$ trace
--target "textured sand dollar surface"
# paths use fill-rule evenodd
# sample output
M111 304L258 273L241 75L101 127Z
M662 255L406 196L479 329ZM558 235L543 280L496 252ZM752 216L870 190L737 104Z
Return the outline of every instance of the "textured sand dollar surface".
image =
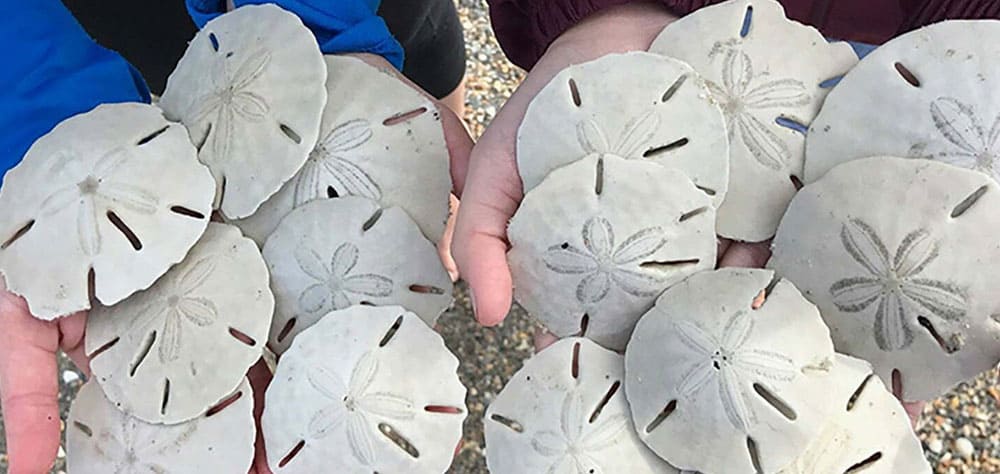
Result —
M215 186L207 169L199 163L184 127L167 121L158 109L142 103L102 105L88 112L66 119L32 145L19 165L7 172L0 193L0 270L10 291L25 298L33 315L49 320L91 307L87 275L93 271L94 296L103 304L115 304L136 291L147 288L173 264L180 261L206 228Z
M333 312L299 336L291 348L281 357L274 379L267 392L262 425L270 466L276 474L328 472L369 474L373 472L442 473L447 470L462 434L462 425L467 413L464 403L466 392L457 375L458 361L446 348L441 337L413 314L400 307L353 306L347 309Z
M985 174L927 160L879 157L848 162L833 169L823 178L800 191L783 220L774 244L774 255L768 265L796 283L806 296L821 309L838 351L870 361L886 385L891 385L894 371L899 370L903 400L927 400L936 397L955 384L993 367L1000 361L1000 299L992 269L1000 268L1000 246L996 243L1000 230L1000 188Z
M565 338L527 360L490 405L484 419L488 468L494 474L549 473L652 473L675 474L680 472L657 457L639 440L631 421L623 388L624 369L622 356L583 338Z
M931 469L923 454L922 447L914 432L904 408L873 373L870 364L861 360L838 354L831 372L830 384L835 410L826 421L818 437L811 442L804 454L779 474L810 474L863 472L867 474L930 473Z
M508 254L517 301L559 337L582 334L611 349L623 350L636 321L652 304L663 289L695 272L713 268L716 260L715 214L709 196L696 188L683 172L654 163L595 154L555 171L525 197L508 230L512 247Z
M847 43L828 43L817 30L786 18L782 6L774 0L733 0L704 8L668 25L654 42L649 51L677 58L688 63L704 78L709 91L722 108L728 127L730 143L730 180L726 198L719 210L719 233L723 236L745 241L762 241L772 236L787 205L796 191L795 179L802 178L806 129L820 109L832 79L843 75L858 61L855 53Z
M280 353L288 348L295 336L330 312L358 304L383 305L400 305L417 314L430 326L452 302L452 283L433 244L424 237L414 222L399 208L382 209L373 201L358 196L337 199L317 200L300 207L288 215L266 242L263 253L269 269L277 306L269 337L271 349Z
M930 159L984 172L1000 179L1000 96L995 93L1000 83L1000 20L946 21L902 35L875 50L854 68L831 93L812 126L807 143L806 181L814 181L838 164L850 160L875 156L898 156Z
M345 56L325 56L328 73L326 85L328 97L323 116L319 140L300 172L252 216L236 223L254 240L262 244L284 216L293 209L313 200L345 196L359 196L371 199L386 207L400 206L416 221L427 238L436 241L441 237L448 214L449 195L452 185L449 172L449 157L438 110L431 100L389 72L370 65L359 59Z
M95 307L87 320L86 348L93 374L110 400L121 410L146 422L172 424L198 417L238 386L250 366L258 360L267 337L274 306L266 265L254 243L242 236L237 228L213 222L182 263L174 267L151 287L112 307Z
M240 7L209 22L196 35L168 80L165 91L159 102L167 117L185 124L199 152L199 159L210 168L218 186L215 205L227 218L246 218L300 170L317 140L321 116L326 99L326 70L315 36L296 16L273 5L249 5Z
M728 145L721 110L711 99L702 82L688 65L676 60L643 52L608 55L596 60L567 68L554 77L531 102L518 132L517 145L518 168L526 191L533 189L553 170L590 155L649 160L682 169L718 206L725 194L728 181Z
M820 433L828 414L834 409L829 392L830 370L834 360L833 343L816 307L809 303L788 280L775 279L772 271L753 269L725 269L700 273L666 290L636 327L625 356L625 389L640 438L665 460L678 467L706 473L751 472L775 472L791 464Z
M149 424L125 414L105 398L99 386L92 380L80 389L72 406L66 425L68 471L77 474L135 473L140 472L185 474L195 472L218 473L244 473L249 470L254 457L255 425L253 415L253 394L249 383L244 380L237 390L206 414L188 422L172 425Z

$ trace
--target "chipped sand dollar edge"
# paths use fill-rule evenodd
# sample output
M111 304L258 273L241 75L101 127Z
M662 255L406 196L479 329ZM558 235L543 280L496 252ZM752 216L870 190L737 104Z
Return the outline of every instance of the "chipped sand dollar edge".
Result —
M526 192L536 187L554 170L590 155L607 155L655 162L684 171L696 186L711 197L714 206L718 207L726 193L729 177L729 148L722 112L690 66L678 60L644 52L632 52L623 54L610 54L589 62L573 65L559 72L531 101L517 133L517 157L519 172Z
M359 196L308 202L286 217L264 245L263 256L268 265L276 303L276 308L269 337L269 345L277 354L287 350L294 337L331 311L357 304L376 305L400 305L417 314L431 327L452 302L453 284L434 245L424 237L417 226L401 208L382 209L373 201Z
M511 246L508 256L515 288L515 299L530 313L559 337L581 334L610 349L623 349L635 322L650 308L661 291L694 272L713 268L716 260L715 214L709 196L697 189L682 171L654 163L609 156L592 155L553 171L540 186L527 193L508 230Z
M705 79L705 83L723 109L730 137L730 179L727 197L719 208L719 235L737 240L758 242L772 237L783 212L794 194L801 178L805 151L805 131L820 108L829 89L835 81L857 63L857 56L849 45L842 42L830 43L814 28L786 18L782 5L772 0L731 0L700 9L668 25L654 41L649 51L686 61Z
M660 456L677 467L709 474L727 472L774 472L789 465L805 451L810 441L817 436L833 407L828 392L830 368L834 359L833 343L817 309L801 295L791 282L776 277L770 270L729 268L696 274L668 289L658 299L656 305L638 322L625 354L625 390L640 438ZM703 455L706 451L717 453L709 459ZM786 318L790 312L798 317L793 320ZM665 366L663 360L676 361Z
M226 394L232 393L244 378L244 374L258 360L267 337L274 306L266 265L255 244L242 236L237 227L211 222L202 239L193 247L184 261L171 269L149 289L136 294L112 307L98 306L91 311L87 323L86 349L92 373L109 399L121 410L148 423L176 424L200 416Z
M34 142L20 163L6 174L0 193L0 273L5 277L7 290L26 299L32 315L48 321L91 307L91 296L105 304L115 304L135 292L149 287L193 246L207 226L215 184L209 172L199 161L183 127L167 121L156 107L140 103L103 104L65 120ZM92 278L94 295L89 293Z
M195 36L169 78L159 104L170 119L184 123L199 151L199 159L209 167L218 185L214 206L227 218L236 219L250 216L300 170L317 140L323 107L326 101L326 68L316 38L297 16L271 4L241 6L208 22Z
M466 389L458 378L458 360L446 347L442 338L415 315L398 306L354 306L344 310L335 311L301 334L280 360L274 380L268 390L262 422L265 443L270 453L270 467L276 472L316 472L329 469L331 460L341 461L337 469L352 472L445 472L451 463L456 443L461 439L463 423L468 411L465 405Z

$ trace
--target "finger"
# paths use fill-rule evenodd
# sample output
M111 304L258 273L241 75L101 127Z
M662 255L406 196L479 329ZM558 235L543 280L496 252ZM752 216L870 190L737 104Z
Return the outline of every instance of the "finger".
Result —
M47 472L55 459L60 440L60 423L58 407L58 392L56 354L59 344L58 324L37 320L31 316L24 301L8 292L0 285L0 357L0 398L6 430L9 470L10 474Z
M456 196L461 197L463 193L469 166L469 162L474 143L465 122L450 109L442 104L437 103L441 118L445 139L450 161L450 171L452 180L453 192Z
M717 259L716 268L720 267L721 262L726 253L733 242L732 240L721 237L717 239Z
M248 371L248 378L253 389L254 399L254 414L256 430L255 451L254 459L251 470L251 474L272 474L267 461L265 445L260 421L263 413L266 391L273 376L262 358Z
M534 344L536 353L540 352L558 341L558 337L547 330L543 328L538 328L534 335Z
M734 242L729 246L725 254L720 258L719 267L763 268L769 259L771 254L770 245L770 240L762 242L754 243Z
M87 312L80 312L58 320L60 343L60 348L73 362L76 367L86 376L90 377L89 360L85 352L84 336L87 316Z
M460 201L452 194L449 204L449 215L444 232L437 246L440 258L452 281L456 282L460 276L457 266L451 253L451 246L454 236L455 227Z
M916 429L917 425L922 414L925 402L919 401L917 402L903 402L904 408L910 420L912 428Z

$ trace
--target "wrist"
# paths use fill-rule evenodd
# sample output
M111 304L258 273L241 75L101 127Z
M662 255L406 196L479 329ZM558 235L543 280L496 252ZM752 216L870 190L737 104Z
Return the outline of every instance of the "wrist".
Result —
M576 57L577 61L588 61L607 54L647 50L652 42L665 26L678 18L664 6L658 3L646 2L634 2L625 4L607 7L588 16L567 30L550 44L546 54L559 52Z

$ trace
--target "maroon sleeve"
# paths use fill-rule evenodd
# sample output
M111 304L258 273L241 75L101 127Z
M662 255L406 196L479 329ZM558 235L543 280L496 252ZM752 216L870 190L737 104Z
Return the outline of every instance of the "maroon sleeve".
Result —
M565 31L587 16L604 8L629 3L634 0L490 0L490 13L494 31L502 48L510 60L515 64L529 70L544 52L550 43ZM719 0L658 0L677 14L685 14Z
M1000 18L1000 1L992 0L923 0L916 2L915 7L907 16L900 29L899 33L903 33L917 28L948 19L977 19Z

